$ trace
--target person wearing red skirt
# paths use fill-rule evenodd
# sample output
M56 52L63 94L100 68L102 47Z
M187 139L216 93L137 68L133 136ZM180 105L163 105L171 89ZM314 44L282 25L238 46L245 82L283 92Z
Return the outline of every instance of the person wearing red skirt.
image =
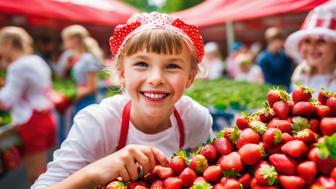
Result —
M10 111L12 118L12 125L17 127L18 133L23 143L23 163L26 168L29 181L33 183L39 175L46 170L47 156L47 151L56 145L56 125L51 110L53 105L47 95L51 85L51 72L46 62L39 57L33 54L32 45L32 39L24 29L17 27L5 27L0 30L0 52L2 61L7 67L7 72L5 84L0 91L0 109Z

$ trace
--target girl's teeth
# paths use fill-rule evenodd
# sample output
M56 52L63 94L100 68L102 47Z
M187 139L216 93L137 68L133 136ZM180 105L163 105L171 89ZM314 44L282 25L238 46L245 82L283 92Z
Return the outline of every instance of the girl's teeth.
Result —
M145 96L150 98L154 98L158 99L159 98L163 98L164 96L164 94L160 94L148 93L144 93Z

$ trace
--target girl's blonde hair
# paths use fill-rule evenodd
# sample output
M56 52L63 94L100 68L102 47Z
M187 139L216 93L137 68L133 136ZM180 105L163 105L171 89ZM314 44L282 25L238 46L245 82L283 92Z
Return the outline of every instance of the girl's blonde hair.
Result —
M116 65L117 70L122 69L122 65L124 57L130 56L141 50L145 50L148 52L152 52L160 54L178 54L182 52L183 44L185 44L190 52L190 60L192 73L196 75L199 69L198 66L198 60L195 48L188 40L183 38L180 34L170 31L158 29L151 30L146 30L137 34L133 36L128 40L117 58Z
M2 28L0 31L0 44L4 43L5 42L10 41L15 49L22 51L29 54L33 53L33 40L32 38L23 28L14 26L9 26Z
M85 51L91 53L98 61L103 62L104 60L104 56L103 52L99 46L99 45L96 40L91 37L87 29L80 25L72 25L67 27L62 30L62 37L69 38L75 37L78 38L82 46L84 47Z

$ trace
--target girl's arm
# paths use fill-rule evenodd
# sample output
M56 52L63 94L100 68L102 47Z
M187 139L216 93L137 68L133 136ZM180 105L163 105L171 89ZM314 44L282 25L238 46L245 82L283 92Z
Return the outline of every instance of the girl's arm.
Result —
M124 181L135 180L138 178L138 164L142 167L145 174L149 172L154 169L155 165L158 163L166 166L168 162L163 153L154 147L149 147L141 145L129 145L124 148L112 154L93 163L88 165L57 184L44 188L47 189L79 189L77 188L86 189L91 189L101 184L105 185L118 177L122 177Z
M84 97L88 96L92 94L96 91L98 86L97 85L97 72L92 71L87 73L87 85L83 87L79 86L77 90L77 93L75 101L78 101Z

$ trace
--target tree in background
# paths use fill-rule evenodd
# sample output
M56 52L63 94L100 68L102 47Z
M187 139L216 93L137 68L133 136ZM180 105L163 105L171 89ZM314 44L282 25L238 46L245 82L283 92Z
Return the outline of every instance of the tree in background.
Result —
M155 11L169 13L178 11L186 9L194 6L204 1L205 0L163 0L163 2L162 6L159 6L150 2L153 2L153 0L152 0L123 0L124 2L129 4L134 7L140 10L140 11L149 12Z

